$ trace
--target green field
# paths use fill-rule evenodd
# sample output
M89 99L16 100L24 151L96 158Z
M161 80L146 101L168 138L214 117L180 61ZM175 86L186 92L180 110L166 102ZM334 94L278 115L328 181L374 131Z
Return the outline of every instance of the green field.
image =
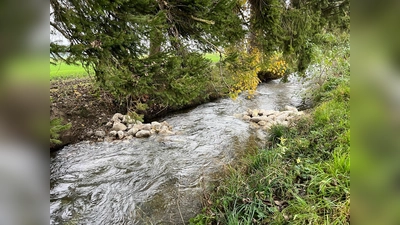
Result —
M65 63L62 62L55 65L51 64L50 65L50 80L59 79L76 78L80 78L88 76L88 74L86 70L80 65L69 65Z
M205 58L209 59L214 63L218 62L219 60L220 62L220 55L217 53L206 53L205 56Z
M87 77L88 75L87 71L80 65L69 65L65 63L61 62L55 65L50 64L50 80L61 79L76 78L80 78ZM221 59L220 58L218 53L207 53L206 55L205 53L205 58L210 59L213 63L217 62ZM93 71L89 71L91 75L92 73L93 75Z

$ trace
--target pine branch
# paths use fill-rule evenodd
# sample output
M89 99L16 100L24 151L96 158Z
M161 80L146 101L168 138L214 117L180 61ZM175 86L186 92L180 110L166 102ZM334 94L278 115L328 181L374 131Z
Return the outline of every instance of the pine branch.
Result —
M203 19L195 17L192 15L191 14L191 18L194 20L208 24L213 25L215 24L215 22L210 20Z

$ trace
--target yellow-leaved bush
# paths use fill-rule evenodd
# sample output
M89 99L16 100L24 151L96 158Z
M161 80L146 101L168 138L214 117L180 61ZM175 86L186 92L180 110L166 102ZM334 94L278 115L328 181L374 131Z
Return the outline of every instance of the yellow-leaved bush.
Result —
M284 60L282 52L278 52L276 51L268 58L266 67L266 71L270 72L272 74L277 77L283 77L285 74L288 68L288 65L286 61Z
M262 56L259 50L255 48L248 52L244 47L239 50L236 48L230 47L225 49L226 55L236 55L225 62L226 67L225 68L228 75L230 81L229 94L230 98L236 99L239 94L243 91L248 91L248 98L254 97L253 96L257 87L260 82L260 80L257 75L261 68L261 60Z

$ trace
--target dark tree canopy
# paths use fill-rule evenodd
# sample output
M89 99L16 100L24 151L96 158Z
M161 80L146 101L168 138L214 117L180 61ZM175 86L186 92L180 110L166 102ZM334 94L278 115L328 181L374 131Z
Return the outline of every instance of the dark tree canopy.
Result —
M232 42L242 39L245 33L241 25L241 21L235 12L238 6L236 0L89 0L51 0L52 18L51 26L68 39L72 43L68 46L62 46L52 42L49 48L54 59L64 58L68 62L80 61L86 66L94 66L96 80L120 99L124 99L128 97L137 98L151 95L151 99L161 99L165 105L184 104L202 93L209 67L209 61L204 58L190 47L195 46L197 50L209 52L225 46Z

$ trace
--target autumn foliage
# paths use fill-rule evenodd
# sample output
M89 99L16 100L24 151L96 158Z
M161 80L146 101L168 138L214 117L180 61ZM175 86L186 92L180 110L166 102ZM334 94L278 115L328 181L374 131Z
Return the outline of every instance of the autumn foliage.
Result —
M260 82L260 80L257 75L261 68L261 62L262 56L261 52L257 48L253 49L249 52L247 52L245 47L237 48L230 47L226 49L227 57L224 61L226 65L226 71L225 71L230 79L229 96L234 99L242 92L246 90L248 91L248 98L251 98L254 94L257 87Z

